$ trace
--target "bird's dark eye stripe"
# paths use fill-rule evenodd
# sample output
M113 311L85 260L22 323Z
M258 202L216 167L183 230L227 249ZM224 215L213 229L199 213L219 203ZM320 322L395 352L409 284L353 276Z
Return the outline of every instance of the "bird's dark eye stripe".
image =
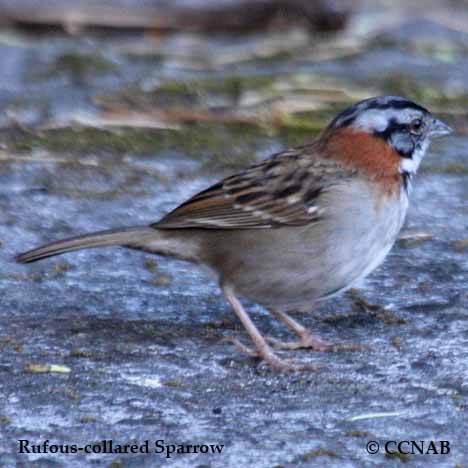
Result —
M398 123L395 119L396 118L392 118L389 122L386 129L383 131L374 131L374 135L384 139L388 140L393 132L398 131L403 131L407 130L407 125Z
M388 126L384 131L380 132L374 131L374 135L385 140L385 141L390 142L393 134L397 132L409 132L409 124L404 124L398 123L393 117L389 122ZM412 144L410 145L397 145L395 148L398 152L401 157L406 158L412 158L414 150L414 145Z

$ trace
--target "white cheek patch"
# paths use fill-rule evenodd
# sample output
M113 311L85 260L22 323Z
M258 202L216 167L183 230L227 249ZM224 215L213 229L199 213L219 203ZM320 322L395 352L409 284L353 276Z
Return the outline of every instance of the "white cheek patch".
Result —
M417 147L413 153L412 158L401 158L400 167L400 172L406 172L414 175L417 171L421 162L424 157L429 145L429 140L424 140L419 147Z
M402 158L400 165L400 172L408 172L406 173L414 174L417 170L419 166L420 161L418 162L413 159L406 158Z

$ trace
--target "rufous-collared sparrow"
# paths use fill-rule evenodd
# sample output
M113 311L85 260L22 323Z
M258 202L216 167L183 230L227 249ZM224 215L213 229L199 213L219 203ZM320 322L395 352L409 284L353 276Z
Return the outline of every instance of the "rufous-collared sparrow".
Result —
M154 224L99 232L55 242L19 255L16 260L26 263L78 249L118 245L207 265L217 273L221 289L255 345L255 352L273 368L281 370L295 368L294 364L279 357L254 324L239 300L240 296L260 303L300 337L298 342L282 343L284 348L308 347L319 350L333 350L334 345L314 337L287 312L311 308L314 302L331 297L351 287L375 269L383 260L393 245L405 219L411 182L433 138L449 134L452 130L423 107L402 97L385 96L367 99L350 107L338 115L312 143L276 154L263 161L225 179L194 196Z

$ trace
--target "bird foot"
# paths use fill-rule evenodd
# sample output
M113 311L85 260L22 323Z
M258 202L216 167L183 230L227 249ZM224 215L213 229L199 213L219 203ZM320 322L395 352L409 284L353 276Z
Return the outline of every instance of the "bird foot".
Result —
M314 365L298 363L291 360L282 359L274 353L272 349L269 347L265 349L259 350L248 347L235 338L228 339L234 344L239 351L251 357L258 358L262 361L260 364L265 363L272 369L279 372L302 371L308 370L309 371L313 371L318 370Z
M259 355L258 351L252 348L247 346L235 338L230 337L232 338L228 338L228 342L229 341L235 345L236 349L240 352L245 354L251 357L259 357Z
M286 350L309 349L314 351L325 352L355 351L362 351L366 349L364 346L358 344L346 343L335 343L320 339L307 332L301 335L299 340L295 341L286 342L272 338L268 338L268 340L276 350Z

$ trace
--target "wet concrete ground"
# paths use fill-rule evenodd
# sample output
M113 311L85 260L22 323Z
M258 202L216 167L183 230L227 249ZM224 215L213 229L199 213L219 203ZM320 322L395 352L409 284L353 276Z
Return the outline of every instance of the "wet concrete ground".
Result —
M0 98L3 114L0 131L0 466L69 466L280 467L468 467L466 424L468 413L468 175L466 126L468 35L440 25L427 23L425 28L391 27L382 40L365 40L351 53L348 46L336 46L336 57L323 57L315 45L302 48L307 37L294 32L295 48L276 54L279 40L272 34L232 40L174 37L151 40L133 36L67 38L60 35L33 36L6 29L0 35ZM246 336L208 273L185 263L116 248L76 253L28 266L15 265L13 255L42 242L96 229L152 222L192 194L237 167L313 135L347 100L387 92L407 93L459 128L456 136L433 145L415 182L412 205L402 239L385 262L356 292L317 306L300 320L325 339L364 343L369 351L333 353L293 352L294 358L317 365L318 371L278 375L239 353L226 338ZM222 454L175 454L169 459L160 454L18 454L18 439L28 439L31 443L88 444L111 438L117 444L162 440L167 444L224 444ZM263 117L263 126L245 123L187 123L151 115L157 130L107 126L100 101L148 115L149 99L152 109L176 105L186 111L222 109L229 115ZM365 449L369 440L384 445L388 440L450 441L449 455L370 455ZM258 306L250 304L254 319L268 335L286 338L288 333ZM284 96L281 126L268 121L277 93ZM309 94L310 108L295 113L293 105L311 83L317 88ZM268 60L257 57L259 44L273 51ZM34 372L51 364L66 372ZM196 39L197 47L186 49Z

